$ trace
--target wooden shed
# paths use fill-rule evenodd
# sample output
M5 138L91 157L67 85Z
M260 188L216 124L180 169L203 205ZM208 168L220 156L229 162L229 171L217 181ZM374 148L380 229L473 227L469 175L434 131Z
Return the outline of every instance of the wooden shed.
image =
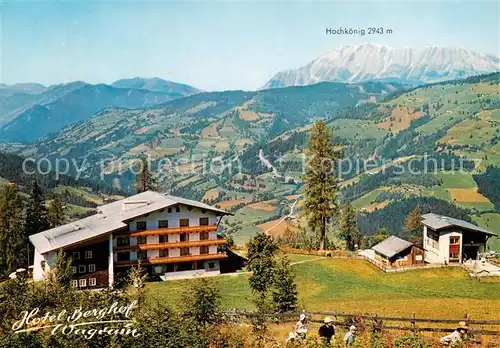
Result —
M385 265L393 267L400 267L420 264L424 264L424 249L410 242L395 236L391 236L371 248L375 253L375 259Z

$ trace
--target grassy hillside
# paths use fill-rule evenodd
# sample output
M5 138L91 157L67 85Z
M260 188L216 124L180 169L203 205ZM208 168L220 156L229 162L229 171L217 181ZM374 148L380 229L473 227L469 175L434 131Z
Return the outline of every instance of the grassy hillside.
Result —
M385 216L377 211L391 209L390 204L398 200L422 197L436 198L464 211L467 216L496 211L491 192L480 191L473 177L485 170L487 164L496 164L499 151L497 142L499 73L462 80L429 85L403 91L396 86L373 83L358 85L323 83L315 85L249 92L237 91L202 93L168 102L157 107L137 110L109 109L98 113L85 122L71 126L32 146L18 150L22 155L49 158L65 157L88 163L88 177L100 176L103 167L107 183L118 177L123 187L130 187L133 176L130 171L139 155L149 156L154 170L162 169L157 179L161 189L179 195L208 202L232 210L236 215L224 221L224 228L233 234L237 242L243 242L259 230L257 226L279 219L288 209L272 212L245 207L250 204L300 194L305 162L305 147L312 122L323 117L333 129L335 142L341 146L345 161L340 168L341 201L352 201L356 208L374 216ZM428 169L426 162L429 158L437 162ZM385 227L387 221L376 221L376 226ZM411 169L429 170L425 173L407 171ZM395 169L404 165L403 175ZM362 233L373 233L371 228Z
M500 288L498 284L480 283L470 279L464 270L457 268L418 270L395 274L385 274L365 261L352 259L324 259L295 265L300 304L310 310L334 310L346 312L358 312L408 316L412 311L421 317L456 317L467 313L476 318L496 318L500 307ZM226 309L235 308L252 308L252 297L248 284L247 274L219 276L215 280L221 292L223 305ZM181 303L180 298L188 280L148 283L146 290L153 297L174 307ZM419 285L425 283L425 288Z
M123 198L124 192L102 183L86 179L76 179L70 176L64 175L57 177L54 172L48 171L46 167L40 167L45 174L38 173L33 163L26 163L27 172L23 172L23 158L15 155L0 153L0 187L7 185L9 183L14 183L19 191L23 194L23 197L28 197L31 191L34 180L38 182L43 189L48 200L57 197L65 204L67 216L71 219L77 219L94 213L97 206L116 200Z

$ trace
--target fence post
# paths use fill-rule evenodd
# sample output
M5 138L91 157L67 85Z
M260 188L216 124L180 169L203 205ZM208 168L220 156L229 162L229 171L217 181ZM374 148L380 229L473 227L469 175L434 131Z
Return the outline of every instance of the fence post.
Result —
M411 315L411 329L412 333L415 333L416 332L415 321L415 312L412 312Z

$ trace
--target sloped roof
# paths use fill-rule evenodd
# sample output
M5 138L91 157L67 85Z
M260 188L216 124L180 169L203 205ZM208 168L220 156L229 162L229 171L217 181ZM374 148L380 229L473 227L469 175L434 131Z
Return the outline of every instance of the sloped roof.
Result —
M224 215L233 215L223 210L222 210L203 203L178 197L150 191L148 191L108 204L101 206L97 209L98 213L89 217L45 231L33 235L29 237L30 241L41 254L83 241L87 240L119 230L127 227L127 221L170 206L181 204L208 210ZM126 210L123 206L127 206Z
M460 227L470 231L482 233L493 236L497 235L485 229L470 223L463 220L458 219L431 213L428 214L422 215L422 223L427 226L436 231L452 227Z
M397 254L412 246L414 244L395 236L390 236L383 241L379 243L372 247L372 249L388 258L391 258Z

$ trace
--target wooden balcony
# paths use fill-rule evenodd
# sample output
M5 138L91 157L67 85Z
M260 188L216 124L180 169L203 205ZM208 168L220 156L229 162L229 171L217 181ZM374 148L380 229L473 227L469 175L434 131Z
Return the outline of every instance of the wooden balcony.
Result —
M149 258L141 261L141 265L165 264L170 263L189 262L211 260L224 259L228 256L224 253L219 253L215 254L190 255L175 257L167 257ZM115 262L116 267L125 267L135 265L138 263L138 260L130 260L126 261L121 261Z
M203 226L189 226L183 227L167 228L153 229L141 231L132 232L128 235L134 237L140 236L157 235L172 234L189 233L200 232L204 232L217 231L218 227L217 225L205 225Z
M114 248L113 252L134 251L144 250L167 249L188 247L195 247L215 245L221 245L226 243L226 239L209 239L207 240L194 241L176 242L165 243L151 244L141 244L133 246L126 246L118 247Z

